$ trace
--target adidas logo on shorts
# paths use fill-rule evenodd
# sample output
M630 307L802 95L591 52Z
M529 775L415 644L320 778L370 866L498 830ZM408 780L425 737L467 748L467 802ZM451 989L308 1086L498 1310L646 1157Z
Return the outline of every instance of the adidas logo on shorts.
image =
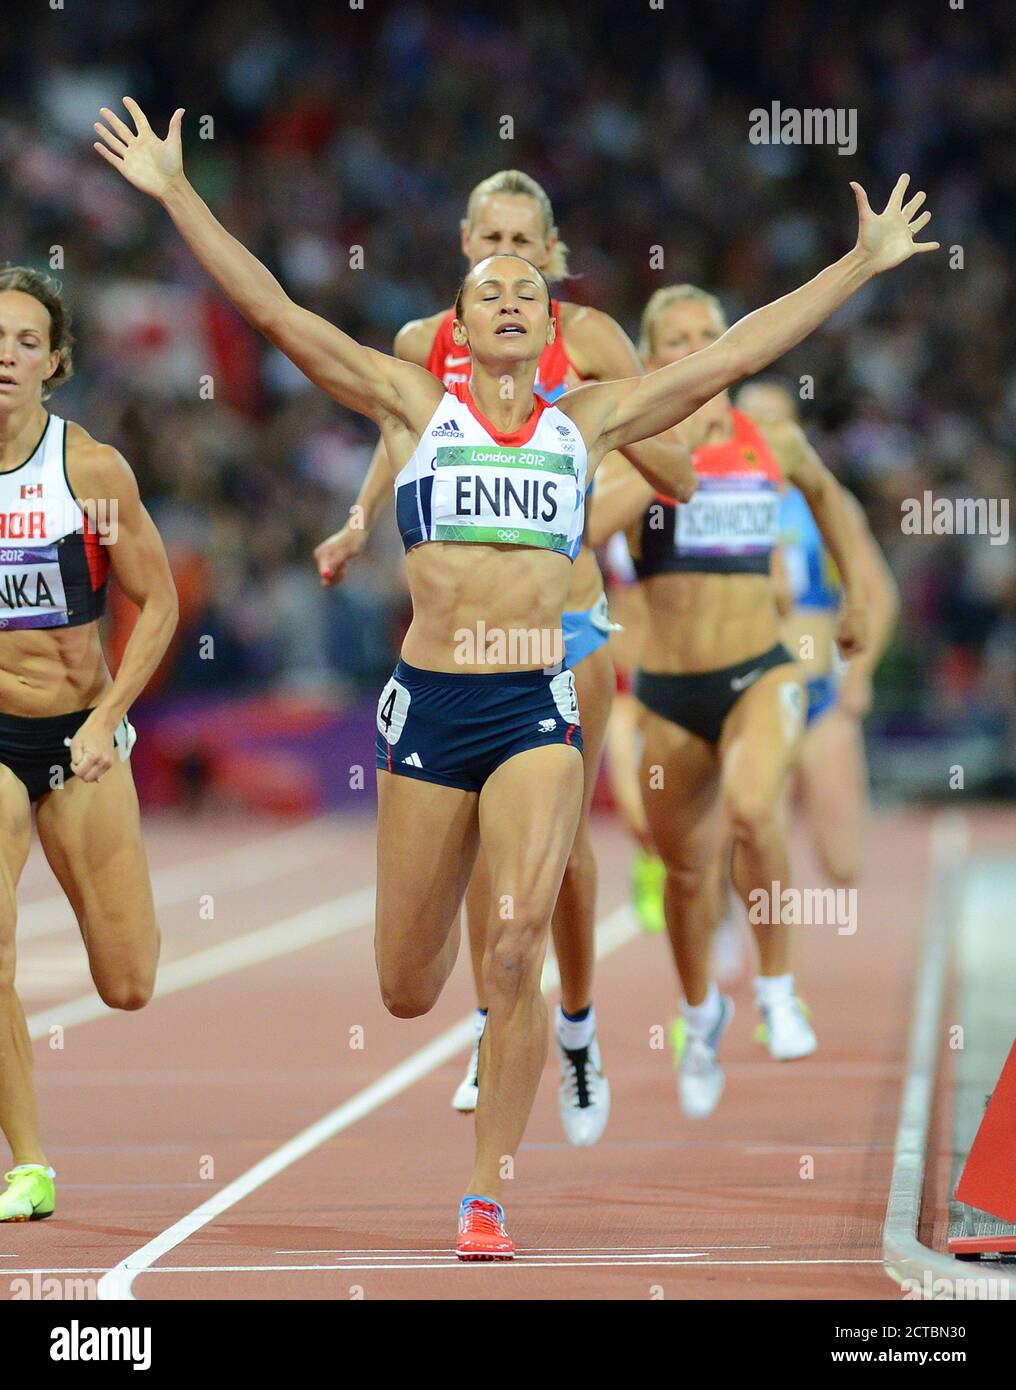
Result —
M422 768L422 763L418 753L414 752L414 753L406 757L401 760L403 764L407 764L418 768Z
M538 728L540 732L550 732L557 728L557 720L553 718L548 718L539 721Z

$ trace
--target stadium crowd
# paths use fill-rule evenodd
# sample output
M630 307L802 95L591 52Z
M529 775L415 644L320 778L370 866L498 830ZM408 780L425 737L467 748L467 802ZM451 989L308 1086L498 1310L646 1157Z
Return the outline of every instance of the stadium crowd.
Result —
M1016 768L1016 570L1013 547L983 536L905 535L900 505L921 496L1012 499L1016 474L1016 360L1012 307L1016 293L1016 57L1005 0L960 9L786 2L622 6L602 0L542 7L428 6L372 0L362 9L310 0L296 12L273 0L183 0L161 7L134 0L95 0L89 7L34 8L9 32L0 63L0 259L51 270L64 285L77 333L76 373L52 404L125 452L171 552L186 616L163 690L253 689L291 685L327 691L375 689L385 676L408 614L395 526L383 524L340 590L321 590L310 552L346 516L374 443L364 423L321 395L214 294L160 210L122 183L90 149L98 108L131 93L159 124L184 105L187 173L227 226L272 268L293 296L369 343L387 348L401 323L449 304L463 270L457 228L470 187L499 167L522 167L549 191L576 272L561 293L609 310L634 336L642 303L659 284L689 280L718 290L732 318L790 289L846 249L853 234L852 178L882 201L902 168L928 193L942 252L863 294L779 366L786 377L808 379L802 418L821 455L861 498L902 590L902 623L877 685L876 719L885 728L982 734ZM751 143L751 111L781 107L856 110L857 152L848 157L829 144ZM217 660L200 661L195 634L214 634ZM170 50L189 59L169 69L161 55Z

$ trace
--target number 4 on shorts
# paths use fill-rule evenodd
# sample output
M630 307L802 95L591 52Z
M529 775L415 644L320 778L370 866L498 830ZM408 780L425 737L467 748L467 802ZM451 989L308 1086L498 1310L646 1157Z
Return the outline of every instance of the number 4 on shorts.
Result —
M380 733L390 745L397 744L402 734L408 713L411 699L408 689L392 677L384 688L379 699L377 711L377 726Z

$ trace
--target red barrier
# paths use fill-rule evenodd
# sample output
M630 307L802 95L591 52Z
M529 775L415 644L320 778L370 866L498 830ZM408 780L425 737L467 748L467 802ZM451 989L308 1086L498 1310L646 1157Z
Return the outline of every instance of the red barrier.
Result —
M1016 1225L1016 1043L1015 1041L989 1100L954 1194L957 1199L1004 1222ZM966 1235L949 1239L949 1251L958 1255L1016 1252L1016 1233L992 1236Z

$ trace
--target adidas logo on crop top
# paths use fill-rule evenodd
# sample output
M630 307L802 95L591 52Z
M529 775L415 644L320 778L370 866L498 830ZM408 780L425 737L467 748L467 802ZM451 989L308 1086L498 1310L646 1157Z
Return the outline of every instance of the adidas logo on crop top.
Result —
M19 467L0 474L0 631L74 626L97 620L104 610L110 556L73 493L66 472L66 421L50 414L42 436L32 455Z
M456 382L449 387L431 418L416 450L395 480L397 520L406 551L428 541L506 544L547 549L575 558L582 543L588 455L580 432L561 410L536 396L531 416L521 428L509 435L496 430L475 406L467 383Z
M747 417L733 409L734 435L728 442L700 447L691 458L700 483L690 502L679 506L659 494L633 530L632 558L639 580L663 573L694 572L768 574L771 552L778 540L782 473L762 435Z

